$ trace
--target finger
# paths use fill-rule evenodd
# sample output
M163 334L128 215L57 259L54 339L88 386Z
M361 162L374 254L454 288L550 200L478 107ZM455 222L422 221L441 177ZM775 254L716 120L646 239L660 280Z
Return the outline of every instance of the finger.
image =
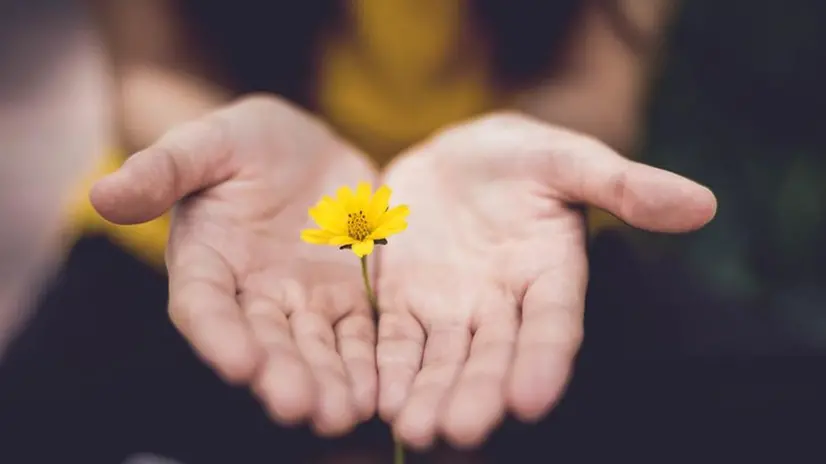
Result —
M356 314L346 317L337 323L335 328L338 350L344 363L358 415L360 420L368 420L375 414L377 399L376 340L376 329L372 318L364 314Z
M669 232L684 232L700 228L712 219L716 211L716 199L709 189L678 175L628 160L594 138L516 114L496 114L448 131L435 141L436 148L445 143L442 149L457 153L475 153L474 157L456 156L460 170L472 170L487 176L500 177L509 173L536 180L540 185L546 185L548 196L574 203L587 203L609 211L631 225L652 231Z
M633 226L651 231L664 232L685 232L697 229L708 223L716 213L716 198L709 189L674 173L628 160L598 141L582 136L566 133L558 137L568 137L569 141L559 146L544 164L543 175L546 181L569 202L587 203L606 210Z
M570 376L572 363L581 343L583 332L583 318L586 277L584 252L579 254L561 271L549 270L542 274L528 287L522 303L522 321L517 338L516 351L508 387L508 400L510 407L519 418L526 421L537 420L547 413L561 396Z
M258 373L253 389L264 404L272 417L277 421L284 424L293 424L307 420L311 417L316 405L316 387L314 379L299 350L291 333L290 324L285 313L270 300L265 298L254 298L245 302L245 312L256 338L266 352L266 359Z
M394 431L401 440L416 449L425 449L432 445L437 431L439 410L445 403L447 396L454 384L467 358L471 337L469 328L466 324L440 323L429 328L420 372L416 375L407 400L394 422Z
M505 308L497 308L497 312L484 316L474 332L469 356L441 416L440 429L451 444L459 448L470 448L478 446L502 420L506 409L505 392L505 381L512 361L518 326L515 312L507 312Z
M190 343L202 359L214 367L225 380L236 384L250 381L262 357L262 353L243 317L235 297L236 291L232 272L223 260L212 248L196 243L188 243L170 249L168 264L169 270L169 312L172 322Z
M320 434L330 436L342 435L350 431L356 424L358 417L344 364L336 348L336 339L331 323L318 314L309 312L294 312L290 319L293 332L298 348L310 369L316 382L318 393L316 409L312 419L315 430Z
M132 224L145 222L158 217L167 211L178 201L188 194L213 186L231 177L235 169L231 162L231 151L227 125L222 118L213 115L198 121L186 124L169 132L153 145L129 158L119 170L97 182L91 191L90 196L93 206L106 219L118 224Z
M379 413L383 420L389 423L393 421L406 400L411 386L420 369L425 342L425 333L418 320L408 312L392 312L388 311L380 313L378 340L376 352L379 381Z

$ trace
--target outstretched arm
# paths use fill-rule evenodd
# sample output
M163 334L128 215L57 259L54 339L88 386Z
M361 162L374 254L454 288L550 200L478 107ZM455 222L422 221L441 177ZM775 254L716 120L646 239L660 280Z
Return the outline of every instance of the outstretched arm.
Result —
M588 3L577 27L570 38L566 54L558 73L550 76L541 84L518 95L515 102L516 107L533 116L550 123L570 128L594 136L615 149L627 153L633 149L641 132L641 121L667 29L676 13L679 0L653 0L642 2L631 0L608 0Z
M636 148L643 133L643 119L651 86L663 48L666 30L676 15L679 0L653 0L642 2L631 0L605 0L588 3L577 27L570 38L567 52L558 73L547 77L544 82L517 95L514 104L517 109L549 123L570 128L595 137L631 159L636 157ZM591 234L621 224L615 217L593 207L588 213L588 229Z
M197 51L196 44L171 0L149 0L137 2L126 0L89 0L106 41L107 50L115 76L115 100L121 141L130 151L148 146L173 127L196 118L231 100L230 92L215 84L209 64Z

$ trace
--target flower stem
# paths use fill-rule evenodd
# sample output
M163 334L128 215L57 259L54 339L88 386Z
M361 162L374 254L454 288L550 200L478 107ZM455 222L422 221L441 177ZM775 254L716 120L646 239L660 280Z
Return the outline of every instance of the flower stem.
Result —
M362 275L369 302L373 311L377 311L378 307L374 291L370 282L368 269L367 256L362 256L361 261Z
M398 440L394 438L394 464L404 464L405 458L404 449L402 445Z
M365 288L371 307L373 311L378 311L378 307L377 302L373 288L370 282L368 268L367 256L363 256L360 260L361 261L362 275ZM404 464L405 458L404 450L402 445L394 436L394 464Z

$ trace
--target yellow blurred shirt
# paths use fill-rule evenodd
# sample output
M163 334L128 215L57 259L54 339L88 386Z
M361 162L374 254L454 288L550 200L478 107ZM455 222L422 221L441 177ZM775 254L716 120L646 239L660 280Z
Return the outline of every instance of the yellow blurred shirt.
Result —
M385 165L394 155L444 126L496 108L498 97L491 81L490 60L469 20L467 0L353 0L347 4L345 26L327 34L322 48L316 92L320 113L347 138L360 146L381 165ZM114 226L99 217L88 202L88 190L94 180L117 169L124 158L122 153L112 152L103 161L101 165L79 189L76 205L71 214L73 231L79 233L102 233L137 256L163 270L163 254L168 232L169 217L136 226ZM605 213L588 215L592 231L616 222Z

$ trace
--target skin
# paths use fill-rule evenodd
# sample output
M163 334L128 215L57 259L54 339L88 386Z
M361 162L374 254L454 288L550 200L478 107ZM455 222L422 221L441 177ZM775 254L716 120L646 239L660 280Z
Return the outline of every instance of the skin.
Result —
M250 385L274 419L282 423L311 422L319 434L336 435L348 432L357 422L374 416L376 395L375 340L373 321L362 283L359 262L352 254L300 242L299 231L312 226L306 212L322 195L334 193L340 185L375 179L375 170L367 160L312 117L274 97L251 97L173 130L150 147L132 156L119 172L98 182L90 194L94 205L103 217L118 224L140 223L160 216L177 202L166 255L170 292L169 311L172 321L202 358L230 383Z
M583 335L584 300L587 282L586 232L582 213L573 204L589 204L609 211L633 226L656 232L685 232L699 228L712 219L717 204L710 190L675 174L626 160L598 140L515 113L492 114L451 128L403 156L386 174L384 181L394 189L395 200L410 205L409 229L380 251L379 296L384 312L380 320L377 353L379 376L379 412L403 441L414 448L428 448L439 433L459 448L479 445L509 410L522 420L534 422L546 414L561 397Z
M357 260L350 254L300 243L297 231L309 225L305 208L339 186L378 177L367 160L312 117L273 97L253 97L228 105L229 94L211 79L208 64L196 62L184 70L172 57L191 55L165 0L118 2L91 2L102 17L115 60L118 138L124 146L148 147L95 187L91 199L104 217L118 223L138 223L155 217L178 203L168 250L171 319L200 355L228 381L250 386L276 421L284 423L310 422L320 434L339 435L378 410L407 445L424 449L440 434L460 448L479 445L508 409L524 420L536 420L550 410L561 394L582 335L582 309L587 277L582 217L571 203L593 204L612 211L631 224L651 230L681 233L701 226L713 216L715 200L707 189L673 175L624 160L593 138L560 129L557 124L592 134L615 148L628 148L635 143L653 54L628 51L599 12L589 10L574 38L564 72L517 96L513 105L540 118L535 120L515 113L495 114L449 128L406 153L383 174L382 180L395 189L393 202L411 205L410 228L377 253L378 289L383 313L376 337L363 294ZM644 11L628 0L625 12L655 42L669 13L671 0L656 0L656 7ZM94 121L100 133L99 118L73 118L73 122ZM100 135L73 139L100 142L107 137ZM20 300L4 290L5 301ZM102 149L81 150L90 156Z
M306 208L341 185L376 179L367 159L342 142L317 120L273 97L253 97L174 130L96 185L90 197L100 214L114 223L129 224L150 220L177 204L166 257L170 280L170 317L202 358L231 382L250 385L276 420L286 423L309 421L321 435L340 435L378 410L405 443L415 448L428 448L439 433L461 448L479 444L509 410L524 420L537 420L549 411L562 393L581 339L587 269L583 215L570 205L581 202L605 208L633 225L654 231L681 232L697 229L712 219L717 204L710 190L674 174L628 161L597 140L517 114L494 114L450 128L401 156L382 176L394 191L393 204L406 203L411 209L409 228L378 253L378 295L382 312L376 341L356 258L336 249L302 244L298 231L310 225Z
M636 34L639 42L636 47L617 36L616 27L604 8L600 8L593 2L586 6L583 16L574 30L557 72L533 86L516 93L512 106L539 119L595 136L625 155L632 155L641 135L652 81L656 75L668 25L675 16L678 4L677 0L649 0L645 2L634 0L616 0L620 16Z
M618 8L629 28L638 32L644 46L642 50L636 50L617 36L615 27L604 10L592 4L587 6L573 33L558 69L535 85L515 93L508 106L548 122L572 128L597 137L619 151L631 151L641 133L641 120L667 26L677 10L678 0L617 0ZM148 146L172 127L198 117L231 101L233 93L221 85L220 73L202 56L170 0L148 0L141 2L122 0L87 0L103 29L110 54L115 57L112 70L117 78L118 136L122 144L138 149ZM180 56L189 57L183 63Z

